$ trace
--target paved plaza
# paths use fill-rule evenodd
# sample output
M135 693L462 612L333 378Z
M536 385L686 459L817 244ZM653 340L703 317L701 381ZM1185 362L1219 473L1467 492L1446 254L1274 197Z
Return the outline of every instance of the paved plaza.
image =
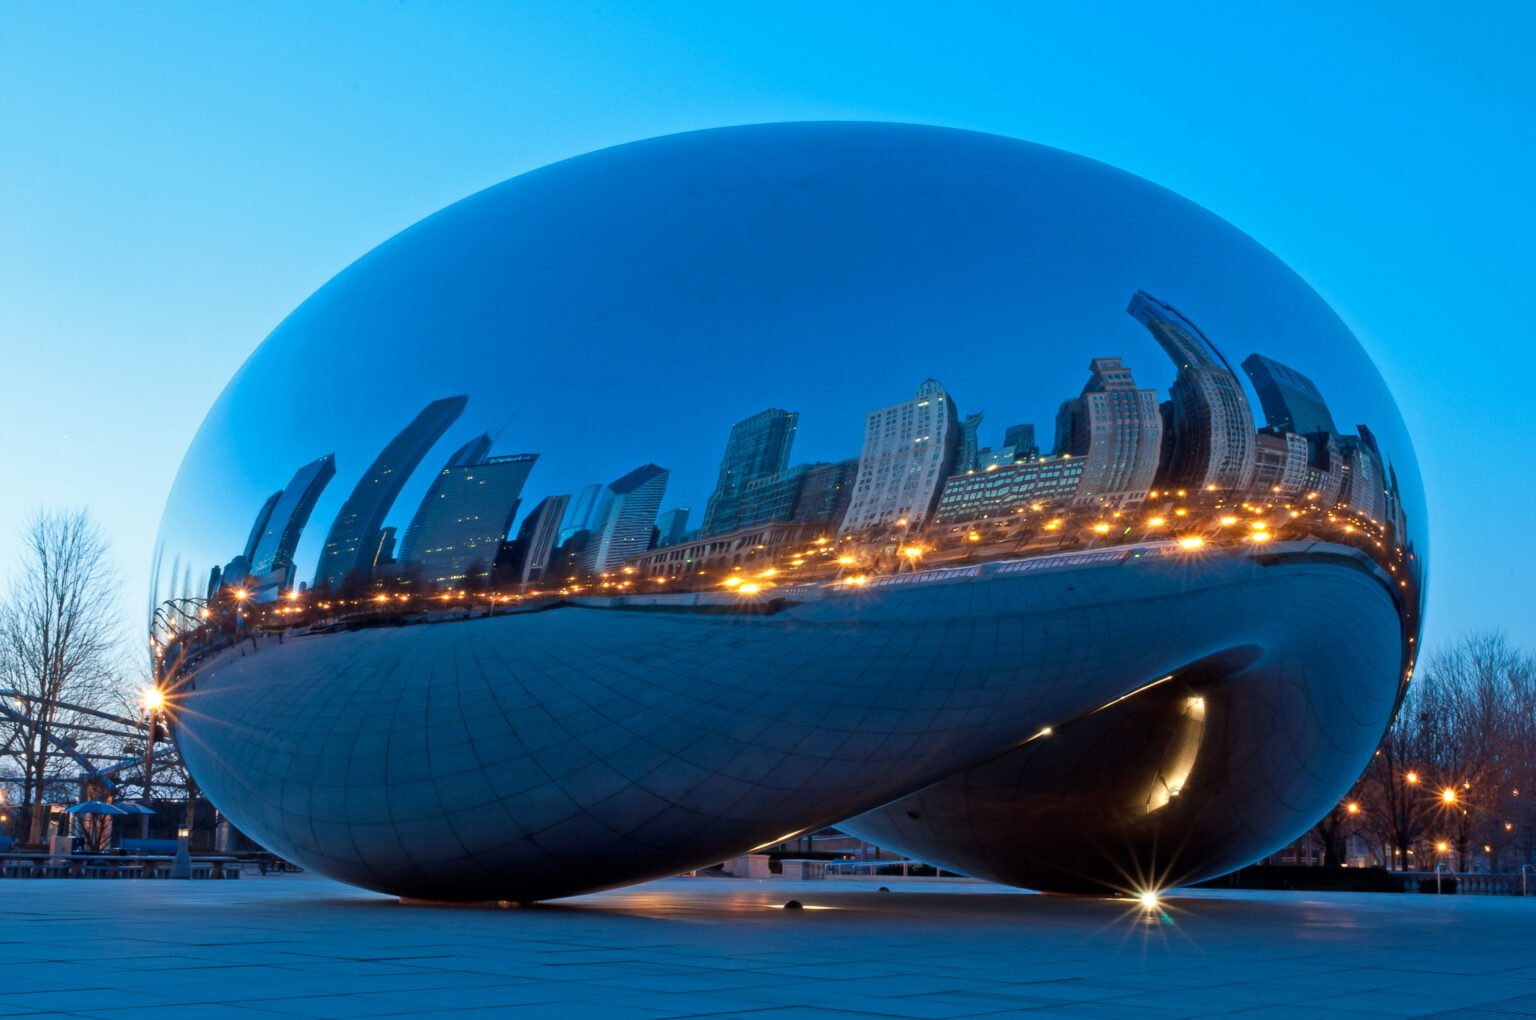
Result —
M0 1016L135 1018L451 1016L588 1017L733 1017L772 1020L814 1016L944 1018L1016 1014L1104 1017L1246 1016L1428 1016L1464 1018L1536 1016L1536 899L1204 891L1174 895L1156 912L1119 902L1038 896L977 883L893 879L818 881L681 878L529 908L412 906L307 875L200 881L0 880ZM806 909L782 908L793 897Z

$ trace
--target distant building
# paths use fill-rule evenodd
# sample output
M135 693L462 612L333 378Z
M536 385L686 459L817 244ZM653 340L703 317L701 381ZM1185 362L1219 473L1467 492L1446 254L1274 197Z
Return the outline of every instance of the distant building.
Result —
M332 524L321 552L315 583L337 585L355 570L368 570L378 547L378 533L388 512L411 474L428 452L460 415L467 404L467 396L456 396L433 401L385 447L359 480Z
M1224 356L1204 334L1178 311L1143 291L1136 291L1126 312L1145 326L1179 369L1169 391L1172 416L1164 424L1172 429L1171 455L1163 461L1157 480L1158 487L1199 489L1244 490L1253 472L1256 440L1252 414L1240 383Z
M611 496L606 486L601 483L593 483L582 488L570 503L560 529L559 542L563 545L579 532L595 530L606 513L607 503Z
M1264 412L1268 426L1280 432L1303 434L1325 431L1335 436L1339 434L1322 394L1311 379L1286 365L1258 354L1252 354L1241 363L1249 377Z
M512 567L514 580L518 583L531 583L543 581L554 557L561 524L571 497L567 495L554 495L541 500L525 519L519 529Z
M952 399L935 379L925 380L913 399L868 413L865 437L850 505L840 528L843 532L891 524L904 519L914 528L926 522L953 467L960 428Z
M1041 458L995 469L952 476L947 480L933 516L934 525L952 524L1010 516L1035 503L1064 504L1074 500L1083 479L1087 459L1063 456Z
M758 561L771 562L776 554L787 549L800 548L820 535L823 529L809 524L790 522L775 522L767 524L745 527L726 534L697 538L672 546L657 549L627 560L626 565L635 567L640 576L656 576L697 578L700 572L709 574Z
M829 463L820 462L808 465L802 478L792 520L834 529L843 521L850 505L859 463L855 457Z
M275 599L283 589L291 587L294 581L294 555L302 533L321 494L335 474L334 455L327 455L299 468L286 487L268 502L266 523L250 555L251 588L253 596L264 601Z
M1256 434L1255 468L1249 488L1254 494L1293 496L1304 493L1307 487L1309 458L1309 445L1305 437L1289 432L1283 432L1267 427Z
M978 434L980 425L984 417L984 412L978 412L966 416L959 424L959 433L955 461L950 473L960 473L977 468L978 462L979 443Z
M754 482L777 475L785 470L798 423L798 413L770 408L737 423L731 428L725 452L720 464L716 486L706 506L700 534L707 535L726 532L739 527L744 514L749 514L752 508L743 506L743 492Z
M256 549L266 531L274 509L283 496L284 490L279 490L267 498L260 509L248 534L247 540L243 548L242 555L248 563L253 561L256 555Z
M1039 454L1036 438L1035 426L1031 424L1017 424L1006 428L1004 436L1004 447L1012 449L1017 460L1024 460Z
M657 518L658 540L658 547L674 545L683 540L686 533L688 520L692 509L688 507L674 507L664 512Z
M482 575L488 575L513 520L522 488L539 455L485 456L491 445L490 436L480 436L455 453L434 480L406 532L398 558L403 566L418 573L427 583L439 587L459 585L471 580L472 568L478 564Z
M1130 370L1117 358L1096 358L1089 363L1090 377L1080 396L1064 402L1058 412L1056 453L1085 458L1082 479L1075 498L1077 503L1122 505L1142 503L1151 487L1159 464L1163 425L1155 390L1137 388Z
M1345 436L1338 438L1344 458L1339 502L1377 522L1386 522L1388 518L1388 500L1386 471L1372 439L1368 442L1363 436Z
M626 559L631 559L648 551L657 514L669 477L669 470L647 463L608 485L611 496L601 528L594 531L588 549L588 567L594 574L609 571L621 566Z

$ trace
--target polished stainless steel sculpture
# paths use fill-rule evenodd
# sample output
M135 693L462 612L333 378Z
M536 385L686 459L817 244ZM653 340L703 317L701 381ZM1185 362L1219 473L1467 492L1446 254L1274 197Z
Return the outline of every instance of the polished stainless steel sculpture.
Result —
M1221 874L1294 839L1335 803L1366 764L1412 671L1425 568L1423 499L1413 452L1390 395L1349 331L1311 289L1255 242L1178 196L1106 166L1017 140L937 128L874 124L797 124L720 129L624 145L531 172L457 203L380 246L320 289L273 332L212 407L170 494L157 553L152 636L180 750L201 787L242 831L307 867L362 886L419 898L532 900L576 893L699 867L831 823L934 863L982 877L1050 890L1148 889Z

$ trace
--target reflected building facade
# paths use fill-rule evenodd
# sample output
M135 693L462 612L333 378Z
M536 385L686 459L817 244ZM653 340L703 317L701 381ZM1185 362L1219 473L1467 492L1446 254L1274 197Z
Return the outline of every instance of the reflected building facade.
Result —
M912 399L870 412L866 419L865 436L850 503L840 530L853 531L904 521L909 526L920 526L930 513L953 466L960 432L955 405L939 382L931 378L923 382Z
M731 428L715 489L709 499L700 531L701 535L713 535L733 530L751 521L743 521L743 495L749 486L783 472L787 464L798 421L798 413L770 408L737 423Z
M400 559L419 568L423 577L433 586L451 586L465 582L473 571L481 575L488 574L514 519L521 492L538 454L487 456L492 440L485 434L457 451L437 476L407 530L401 546Z
M1204 334L1178 311L1143 291L1135 292L1127 312L1145 326L1179 369L1169 392L1167 431L1172 437L1160 484L1166 488L1241 490L1248 486L1255 457L1254 421L1240 383L1225 358Z
M420 224L343 273L269 337L209 415L170 497L158 552L153 649L181 749L196 780L241 829L305 867L371 888L428 899L540 899L680 872L830 823L935 865L992 880L1056 891L1134 891L1212 877L1287 843L1335 804L1367 762L1413 672L1422 593L1424 508L1412 451L1394 406L1355 341L1313 292L1240 233L1151 186L1059 152L973 133L887 125L812 124L703 132L622 147L506 183ZM667 380L573 371L570 349L598 364L657 334L668 337ZM272 404L298 363L355 382L328 405ZM1115 245L1082 216L1117 209ZM497 422L522 454L492 454ZM255 428L277 412L289 433Z
M355 572L369 573L379 548L379 536L386 516L410 475L431 448L461 414L468 401L467 395L433 400L385 447L360 479L332 524L320 558L314 584L338 585Z
M254 595L261 600L275 599L282 590L291 587L295 568L294 557L298 542L320 495L335 474L334 455L329 454L300 468L282 491L273 497L264 509L266 514L260 537L249 554Z

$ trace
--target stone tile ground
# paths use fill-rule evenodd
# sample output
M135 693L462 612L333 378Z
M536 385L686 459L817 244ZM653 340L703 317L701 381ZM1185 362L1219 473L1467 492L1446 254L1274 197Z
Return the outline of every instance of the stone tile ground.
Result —
M1235 1014L1243 1017L1378 1016L1536 1017L1536 899L1281 893L1196 892L1175 895L1156 913L1115 902L1037 896L975 883L885 880L894 892L878 893L876 882L676 879L524 909L409 905L310 876L250 877L234 882L0 880L0 1015L128 1018L441 1016L446 1017L721 1017L781 1020L803 1017L943 1018L1015 1015L1150 1018ZM790 897L805 902L806 910L781 909Z

